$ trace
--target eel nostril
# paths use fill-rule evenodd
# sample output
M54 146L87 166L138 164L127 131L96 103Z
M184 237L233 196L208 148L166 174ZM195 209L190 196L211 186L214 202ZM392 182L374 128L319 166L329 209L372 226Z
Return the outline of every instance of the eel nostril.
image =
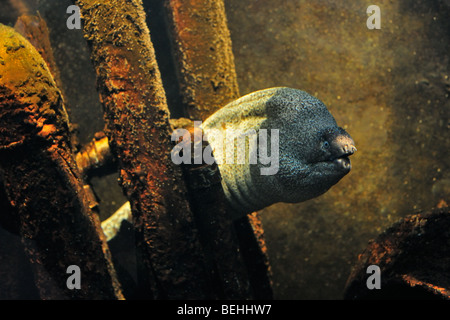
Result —
M350 155L354 154L357 150L353 145L345 144L342 148L344 154L346 155Z

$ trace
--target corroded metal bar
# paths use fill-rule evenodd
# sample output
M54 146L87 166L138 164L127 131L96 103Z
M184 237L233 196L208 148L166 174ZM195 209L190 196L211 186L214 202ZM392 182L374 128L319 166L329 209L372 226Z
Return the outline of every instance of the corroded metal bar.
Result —
M62 86L60 78L60 74L54 59L53 50L50 41L50 34L45 20L39 16L27 14L23 14L18 18L14 27L16 31L26 38L36 49L45 61L59 89L61 90Z
M68 120L61 95L43 59L31 44L11 28L0 25L0 172L9 202L18 218L20 232L26 252L32 263L36 283L41 299L115 299L122 298L120 286L116 278L108 247L100 226L99 218L90 211L82 180L73 158L68 129ZM67 268L71 265L77 265L81 272L81 290L70 290L67 285Z
M222 188L220 174L217 165L196 164L183 165L190 199L200 233L200 239L207 253L208 261L215 292L218 299L252 299L252 294L247 270L240 252L238 238L234 229L234 225L229 216L228 210L225 204L225 195ZM188 126L191 137L190 141L195 141L184 146L185 140L177 144L185 150L191 147L192 163L194 163L195 149L203 149L209 144L201 139L196 139L195 135L201 132L200 128Z
M149 31L145 22L145 14L140 0L117 0L103 1L81 0L76 2L80 8L84 23L84 34L92 50L91 58L97 74L98 87L104 110L107 134L111 149L118 162L122 187L131 205L134 224L137 231L137 250L142 253L143 272L139 274L144 278L139 281L149 284L153 298L196 299L212 297L209 279L202 247L199 242L193 216L186 198L186 189L181 170L171 161L170 152L173 146L171 142L171 129L165 94L162 84Z
M194 120L203 120L229 102L239 98L239 92L230 35L228 28L223 0L172 0L165 2L169 20L169 29L172 38L176 67L178 71L181 92L190 118ZM254 298L272 298L269 261L267 255L267 250L264 240L262 224L257 214L250 217L245 217L234 223L234 230L227 229L228 237L222 237L226 227L230 224L231 214L222 215L218 214L214 216L215 221L209 224L217 228L215 236L210 239L219 243L233 252L230 246L238 246L247 267L249 279L240 279L244 283L250 280ZM225 206L224 200L217 196L210 206L209 212L220 212ZM201 202L207 202L206 195L197 199L200 203L192 205L206 210ZM239 265L238 257L234 256L234 264ZM235 242L237 232L239 244ZM190 192L198 192L196 189ZM233 283L224 281L230 285ZM238 285L236 289L243 287Z
M45 20L39 15L34 15L27 13L23 13L17 20L13 28L32 44L44 60L52 75L57 87L61 92L63 99L65 96L64 87L61 78L59 70L54 57L53 50L50 39L50 33ZM69 123L70 134L70 138L73 145L78 144L78 138L74 129L78 126L72 122ZM29 10L22 1L14 1L22 8L20 12L28 12ZM66 100L65 107L70 115L70 109Z
M103 131L95 134L94 138L86 145L75 155L75 158L79 171L85 174L89 171L105 166L109 163L113 161L113 157L110 150L108 138L104 135Z
M182 94L187 112L192 120L203 120L226 104L239 97L239 92L235 68L230 35L228 28L223 0L171 0L165 2L170 24L170 32L173 39L173 43Z
M347 281L344 298L351 299L450 299L450 275L449 270L450 244L450 207L436 208L429 212L407 216L387 229L375 239L370 241L366 249L359 256ZM369 266L379 268L380 272L377 277L374 269L369 269Z

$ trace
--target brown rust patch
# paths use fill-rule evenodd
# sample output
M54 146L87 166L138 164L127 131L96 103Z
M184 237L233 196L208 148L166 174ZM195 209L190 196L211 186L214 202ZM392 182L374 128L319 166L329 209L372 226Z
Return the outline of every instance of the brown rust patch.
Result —
M11 28L0 25L0 61L5 62L0 64L0 165L0 172L6 192L7 198L17 221L25 250L32 263L36 286L42 299L115 299L122 298L121 290L116 278L105 239L100 227L99 218L89 210L88 198L83 188L83 183L73 158L68 129L68 121L60 93L44 61L32 45ZM67 277L66 268L74 264L80 267L82 275L82 286L80 290L69 290L66 285Z
M435 209L430 212L408 216L393 225L375 239L371 241L365 251L358 256L358 260L353 269L346 286L345 297L349 299L388 298L400 299L411 298L417 298L450 299L450 276L448 272L450 263L450 221L449 217L450 209L448 207ZM376 265L380 267L381 273L381 290L369 290L366 285L366 281L369 276L366 272L368 265Z
M24 14L18 18L14 28L32 44L45 61L58 87L61 91L62 85L60 78L60 74L55 61L51 44L49 31L45 20L39 16L27 14Z
M85 174L89 171L96 169L102 166L106 166L110 162L112 162L112 156L110 151L108 138L107 138L102 131L101 133L96 133L95 137L76 154L75 158L79 171Z
M194 0L184 1L177 0L165 2L171 26L171 34L175 51L177 69L179 74L180 86L187 112L192 120L203 120L226 104L239 96L239 92L235 70L231 41L226 18L223 0Z
M180 169L169 159L172 146L170 139L171 129L165 94L141 3L136 0L128 1L112 0L103 2L91 1L77 1L84 19L84 34L92 50L92 59L97 75L97 81L106 123L106 134L110 142L111 150L118 162L122 187L131 205L136 230L137 247L143 267L139 272L140 281L147 293L156 298L198 299L212 297L205 265L203 251L200 245L192 214L186 196L186 190Z
M178 72L182 96L188 113L192 120L204 120L210 115L228 103L238 98L239 92L230 37L223 0L210 1L202 0L176 1L166 1L166 9L169 19L169 31L172 38L176 68ZM221 237L227 231L228 250L232 251L238 249L241 257L229 255L229 261L236 265L243 263L239 260L242 258L247 269L253 297L267 299L272 298L272 292L270 280L270 269L261 221L255 213L253 216L245 217L234 223L234 228L209 230L212 240L226 245ZM222 215L221 211L225 206L224 197L215 195L214 199L215 203L208 209L215 214L210 214L211 226L229 226L232 215L229 210ZM204 203L208 202L207 197L216 193L212 192L198 197L192 201L194 207L205 209ZM228 289L233 290L226 279L221 279L228 285ZM195 173L190 171L192 180ZM232 243L237 237L238 243ZM240 247L232 250L236 244ZM193 185L187 185L191 189Z

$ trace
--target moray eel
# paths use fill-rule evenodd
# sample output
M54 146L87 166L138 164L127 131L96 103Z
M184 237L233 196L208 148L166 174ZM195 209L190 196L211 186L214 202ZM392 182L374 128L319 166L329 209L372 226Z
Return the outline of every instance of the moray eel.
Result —
M316 197L326 192L350 171L351 165L349 158L356 150L354 141L346 131L338 126L334 118L320 100L301 90L283 87L278 87L253 92L230 103L213 114L201 125L211 147L212 153L218 165L226 198L235 218L261 209L278 202L297 203ZM131 220L130 206L126 204L109 219L102 224L104 230L116 231L124 218ZM108 232L107 239L113 238L113 233ZM113 221L116 227L110 227Z
M297 203L316 197L324 193L350 171L351 165L349 158L356 150L354 142L348 133L337 125L335 120L321 101L303 91L291 88L277 87L254 92L230 103L212 115L203 123L202 127L212 148L214 154L224 146L237 148L237 139L235 145L229 144L234 138L238 139L249 132L245 148L249 152L244 163L239 164L235 156L233 163L228 163L225 156L221 157L219 165L223 188L229 203L235 212L241 215L258 210L278 202ZM264 169L270 168L269 164L265 164L258 159L257 163L250 164L250 153L259 154L259 150L251 150L262 146L255 142L255 134L263 130L267 133L267 153L275 152L277 170L264 174ZM275 142L278 148L271 147ZM275 132L277 137L272 139Z

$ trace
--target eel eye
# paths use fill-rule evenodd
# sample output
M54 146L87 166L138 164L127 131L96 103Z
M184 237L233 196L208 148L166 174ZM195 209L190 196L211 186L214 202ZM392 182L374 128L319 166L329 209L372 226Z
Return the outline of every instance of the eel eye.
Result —
M328 149L330 145L328 141L324 141L323 143L323 147L326 149Z

